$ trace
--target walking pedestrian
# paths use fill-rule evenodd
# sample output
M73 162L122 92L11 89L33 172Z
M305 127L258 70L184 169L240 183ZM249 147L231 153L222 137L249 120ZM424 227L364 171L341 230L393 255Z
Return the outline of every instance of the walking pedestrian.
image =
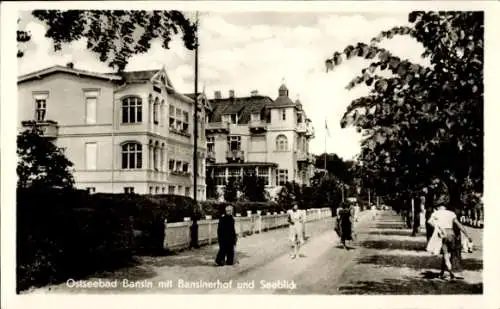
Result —
M461 271L461 253L462 249L461 234L463 233L471 243L473 241L463 226L458 220L456 215L454 212L447 209L449 202L449 196L447 188L443 182L435 183L435 192L436 194L434 200L437 207L429 219L428 223L433 226L442 242L441 252L442 256L442 262L440 276L443 280L445 277L445 271L449 273L451 279L459 278L455 274Z
M352 241L352 217L351 213L349 209L345 203L342 203L341 206L338 211L338 230L340 234L341 243L344 249L348 249L346 242L348 241Z
M234 265L234 260L235 248L237 241L237 235L235 229L235 221L233 215L233 206L227 206L225 209L225 213L219 220L217 232L218 237L219 249L215 261L218 266L229 265Z
M298 205L295 201L292 205L292 209L288 210L289 233L289 237L292 247L291 259L294 259L303 255L301 253L301 248L304 242L303 233L303 224L302 220L303 216L301 211L298 209Z

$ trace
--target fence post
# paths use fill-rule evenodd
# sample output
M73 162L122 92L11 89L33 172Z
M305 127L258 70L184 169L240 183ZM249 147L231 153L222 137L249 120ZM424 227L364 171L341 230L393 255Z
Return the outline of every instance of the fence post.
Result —
M167 231L167 219L164 219L164 233L163 248L166 249L168 248Z
M208 215L206 215L205 218L207 220L208 224L208 245L211 245L212 241L212 216Z
M257 226L257 230L259 234L262 233L262 219L261 210L257 210L257 221L256 219Z
M236 227L236 232L239 237L241 237L242 232L240 231L242 230L241 227L241 215L240 213L236 213L235 223Z
M184 217L184 221L186 225L186 244L189 248L189 246L191 242L191 234L190 236L191 228L190 230L191 224L191 218L189 217Z
M252 214L250 210L247 210L247 216L249 219L249 234L253 234L254 232L254 224Z

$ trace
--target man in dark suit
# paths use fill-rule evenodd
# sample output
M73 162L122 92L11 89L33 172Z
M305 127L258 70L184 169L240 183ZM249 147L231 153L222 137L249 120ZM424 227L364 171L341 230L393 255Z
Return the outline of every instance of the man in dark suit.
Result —
M235 229L235 221L233 217L233 207L228 205L225 209L225 215L219 219L218 228L218 237L219 249L218 253L216 257L216 263L218 266L229 265L234 265L234 251L237 240L237 237Z

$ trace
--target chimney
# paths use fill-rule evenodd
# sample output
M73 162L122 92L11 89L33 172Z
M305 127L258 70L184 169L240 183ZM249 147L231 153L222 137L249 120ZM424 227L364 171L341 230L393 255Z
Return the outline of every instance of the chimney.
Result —
M221 93L222 92L218 90L214 92L214 99L222 99Z
M70 62L66 64L66 67L69 68L73 69L74 67L74 63L72 62Z
M235 91L233 90L229 90L229 98L234 98L235 96Z
M258 90L252 90L251 92L251 96L257 96L258 94Z

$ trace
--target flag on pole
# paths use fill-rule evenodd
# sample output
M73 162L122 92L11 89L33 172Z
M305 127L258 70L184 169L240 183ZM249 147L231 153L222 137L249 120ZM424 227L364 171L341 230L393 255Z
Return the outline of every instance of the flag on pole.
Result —
M330 133L328 127L327 120L325 117L325 128L326 134L329 138L330 137Z

